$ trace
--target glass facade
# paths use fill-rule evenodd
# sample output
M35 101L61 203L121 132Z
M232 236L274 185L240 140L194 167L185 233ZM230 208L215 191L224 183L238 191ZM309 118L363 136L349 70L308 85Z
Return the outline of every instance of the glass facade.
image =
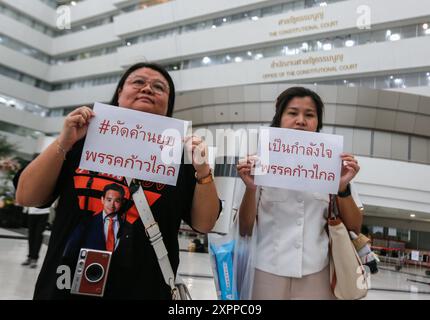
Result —
M299 0L284 4L280 4L235 14L230 16L225 16L208 20L193 23L150 33L146 33L141 35L126 39L122 43L116 44L110 44L107 46L99 49L81 52L78 54L68 55L61 57L50 57L49 64L59 64L67 62L80 60L112 53L117 51L118 47L129 46L136 44L163 38L174 35L211 28L221 27L227 25L248 20L253 20L268 16L321 5L321 3L333 3L346 0L330 0L326 1L314 0ZM111 15L83 24L75 25L73 24L71 29L67 30L62 30L52 29L49 35L55 37L84 30L113 22L113 18L116 14ZM9 16L14 18L24 16L21 18L28 22L27 25L31 26L38 23L38 22L10 8L5 7L4 11L0 3L0 11ZM122 9L123 12L127 12L138 10L149 6L163 3L168 1L156 0L158 1L147 1L143 3L133 5ZM21 43L25 49L20 50L24 55L28 51L37 50ZM32 56L45 62L47 57L33 54ZM127 8L133 8L133 10L127 11ZM44 30L44 28L39 28L35 30ZM26 20L32 20L31 23Z
M38 115L44 117L45 117L51 114L48 108L41 106L25 101L18 99L2 94L0 94L0 107L3 108L3 107L8 108L8 107Z
M289 42L279 45L249 50L226 52L222 54L202 56L193 59L174 62L165 65L167 70L174 71L211 66L230 63L237 63L271 57L290 56L298 55L309 52L316 52L380 42L393 41L392 35L396 33L401 40L410 37L420 37L430 35L430 29L424 27L428 24L423 23L399 27L395 29L391 28L355 34L349 34L304 41ZM391 88L403 88L430 85L430 76L429 71L418 73L411 73L399 75L393 74L375 77L346 78L342 79L320 81L316 84L330 84L352 86L361 86L378 89ZM47 82L19 72L5 66L0 67L0 73L16 80L25 82L48 91L65 90L115 83L119 79L120 73L109 76L99 76L77 81L70 81L53 84ZM4 36L0 35L0 44L8 47L27 55L37 58L46 62L48 56L19 42ZM78 58L74 56L58 59L61 63L97 56L116 52L116 47L114 46L78 54Z

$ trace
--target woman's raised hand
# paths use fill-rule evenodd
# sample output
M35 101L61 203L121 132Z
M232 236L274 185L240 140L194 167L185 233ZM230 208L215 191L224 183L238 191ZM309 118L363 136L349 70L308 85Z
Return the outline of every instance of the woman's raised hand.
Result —
M91 119L96 115L88 106L83 106L76 109L66 116L64 123L63 128L58 139L58 141L65 150L68 151L72 148L74 144L85 136L87 132L89 123Z
M347 153L343 153L339 156L341 156L342 164L340 181L339 190L341 192L345 191L349 182L356 176L360 169L358 162L352 154Z
M254 155L252 155L241 159L239 159L238 163L236 166L238 173L240 177L243 181L248 189L256 189L256 186L254 182L254 175L252 175L252 169L255 168L256 162L258 161L258 157Z

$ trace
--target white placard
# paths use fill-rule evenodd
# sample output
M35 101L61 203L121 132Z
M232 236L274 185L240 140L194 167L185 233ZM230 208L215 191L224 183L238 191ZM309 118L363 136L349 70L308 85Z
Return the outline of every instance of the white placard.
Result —
M397 229L395 228L388 228L388 236L395 236L393 237L397 236Z
M373 226L372 231L373 234L375 234L379 233L383 235L384 231L383 233L384 229L383 231L384 228L379 226Z
M419 256L419 251L411 251L411 260L416 261L420 261Z
M176 185L181 160L183 144L182 140L189 124L184 121L129 109L111 106L99 103L95 103L93 110L95 114L90 123L84 145L80 164L80 168L119 176L130 177L148 181L172 185Z
M343 137L338 135L324 134L290 129L276 128L260 127L259 144L259 155L260 163L256 166L255 175L255 183L259 185L305 191L337 194L340 180L341 164L341 160L340 155L343 149Z

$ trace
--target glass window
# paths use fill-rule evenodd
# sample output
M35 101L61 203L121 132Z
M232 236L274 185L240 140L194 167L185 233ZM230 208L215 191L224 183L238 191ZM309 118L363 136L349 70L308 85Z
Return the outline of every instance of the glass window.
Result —
M304 0L301 0L293 2L294 6L294 10L300 10L305 8L305 2Z
M283 12L286 12L294 10L294 3L291 2L283 4Z
M371 42L381 42L386 40L386 30L378 30L376 31L372 31L371 34Z
M375 82L375 78L371 77L372 78L364 78L360 80L360 86L361 86L369 88L375 88L376 86Z
M414 162L419 162L428 163L429 159L428 158L428 151L429 153L428 146L428 139L416 137L411 137L411 158L410 160Z
M375 157L390 158L391 158L391 135L390 133L375 131L374 133L373 150L373 154Z
M401 32L402 38L412 38L417 36L417 30L418 26L416 25L412 25L414 26L406 26L401 28Z
M353 152L353 130L352 128L348 128L336 127L335 130L335 134L342 135L344 138L344 152Z
M392 136L391 147L392 155L392 159L405 160L405 161L409 160L409 151L408 147L409 147L408 139L409 137L405 135L395 134L393 132Z
M371 38L371 34L368 32L360 34L359 33L358 39L358 43L361 45L367 44L371 42L372 41Z
M420 36L425 36L430 35L430 23L425 23L418 25L418 29L417 31Z
M353 153L357 155L369 156L370 155L371 143L371 130L353 129Z
M417 77L417 74L406 74L408 75L404 75L404 85L407 87L414 87L419 86L419 77Z
M50 112L50 116L53 117L59 117L63 116L64 113L64 109L60 108L56 109L52 109Z

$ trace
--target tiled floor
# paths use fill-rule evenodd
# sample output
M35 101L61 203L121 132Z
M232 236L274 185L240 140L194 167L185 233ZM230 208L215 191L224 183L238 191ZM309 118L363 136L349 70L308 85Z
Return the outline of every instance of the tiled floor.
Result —
M35 269L31 269L20 265L25 258L27 253L27 241L21 239L5 238L0 238L0 299L31 299L35 282L40 269L40 265ZM430 300L430 283L430 278L423 276L413 275L411 270L405 270L405 272L397 272L388 268L384 268L377 274L372 276L371 281L372 288L365 299L370 300L408 300L412 299L423 300ZM193 299L199 300L202 299L209 300L216 299L216 293L212 276L208 254L201 253L181 252L180 255L181 262L178 271L189 288ZM0 236L5 235L11 237L21 235L12 231L0 229ZM41 251L41 258L45 255L47 246L43 245ZM186 246L186 241L181 241L181 247Z

